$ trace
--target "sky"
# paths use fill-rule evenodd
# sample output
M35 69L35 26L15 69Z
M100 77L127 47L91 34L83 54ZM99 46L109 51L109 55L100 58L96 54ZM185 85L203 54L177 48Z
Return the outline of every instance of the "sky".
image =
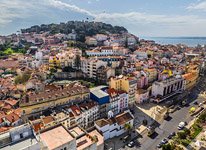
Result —
M123 26L128 29L129 32L141 37L173 37L179 36L183 37L188 36L206 36L206 0L0 0L0 35L7 35L18 31L23 28L29 27L33 25L39 25L44 24L65 22L73 20L86 20L88 17L90 21L99 21L116 25Z

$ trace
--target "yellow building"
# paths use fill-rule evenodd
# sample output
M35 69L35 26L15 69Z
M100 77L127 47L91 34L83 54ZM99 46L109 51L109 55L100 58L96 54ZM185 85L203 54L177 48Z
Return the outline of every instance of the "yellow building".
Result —
M199 73L197 72L189 72L191 73L187 73L181 76L185 79L185 90L189 90L195 86L197 82L199 75Z
M115 78L111 78L110 83L110 88L114 88L116 90L121 90L126 91L129 95L129 104L130 106L134 104L135 100L135 94L137 87L137 80L134 78L126 77L122 75L119 76Z
M53 56L49 58L49 68L51 69L52 68L56 68L60 67L60 60L57 56Z
M148 81L151 82L155 81L157 78L158 74L157 69L153 68L145 68L144 70L148 75Z

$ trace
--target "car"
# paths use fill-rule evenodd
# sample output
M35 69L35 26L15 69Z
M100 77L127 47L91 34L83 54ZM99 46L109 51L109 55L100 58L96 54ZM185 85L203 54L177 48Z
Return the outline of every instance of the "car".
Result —
M185 127L187 123L185 122L180 122L177 128L179 129L177 130L181 130Z
M168 142L168 141L165 137L161 142L163 144L169 143Z
M204 103L199 103L199 106L202 106L203 104Z
M164 144L160 143L157 145L157 148L161 148L163 145Z
M134 147L135 144L134 141L131 141L126 145L131 148Z
M176 134L177 133L173 132L168 135L168 139L172 139L172 136L173 138Z
M198 102L196 101L192 104L197 105L198 105Z
M128 142L128 138L129 139L131 135L126 135L123 139L124 144L127 140Z

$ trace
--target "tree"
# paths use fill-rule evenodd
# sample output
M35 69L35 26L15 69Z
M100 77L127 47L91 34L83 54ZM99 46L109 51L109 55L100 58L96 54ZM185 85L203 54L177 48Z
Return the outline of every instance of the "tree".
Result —
M178 137L181 139L186 139L187 135L185 131L181 131L177 133Z
M176 147L172 144L168 143L168 144L162 146L162 150L174 150L175 148Z
M75 65L78 70L81 66L81 59L79 55L76 55L75 61Z
M131 124L127 123L124 125L124 127L128 132L129 134L129 132L132 128Z

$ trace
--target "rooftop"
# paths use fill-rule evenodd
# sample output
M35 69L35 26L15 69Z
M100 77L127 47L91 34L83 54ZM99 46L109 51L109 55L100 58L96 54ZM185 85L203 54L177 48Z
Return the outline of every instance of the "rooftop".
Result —
M87 134L85 135L80 138L76 140L77 146L77 150L82 150L88 147L93 144L92 138L88 135Z
M90 92L99 98L102 98L110 95L105 92L101 90L95 90Z
M37 139L33 136L31 136L27 138L22 140L23 141L19 141L12 144L10 144L0 149L3 150L17 150L24 149L30 146L34 145L38 143ZM40 147L39 148L40 150Z
M110 123L106 120L104 119L100 119L94 122L100 127L102 127L108 125Z
M85 133L80 127L77 126L69 130L71 134L75 136L76 137L77 137Z
M40 134L40 138L45 142L49 149L53 149L58 148L58 147L71 141L74 139L68 131L62 126L60 126L47 130Z
M88 133L91 137L97 137L98 143L97 141L97 146L98 146L104 143L104 137L96 130L94 130Z

